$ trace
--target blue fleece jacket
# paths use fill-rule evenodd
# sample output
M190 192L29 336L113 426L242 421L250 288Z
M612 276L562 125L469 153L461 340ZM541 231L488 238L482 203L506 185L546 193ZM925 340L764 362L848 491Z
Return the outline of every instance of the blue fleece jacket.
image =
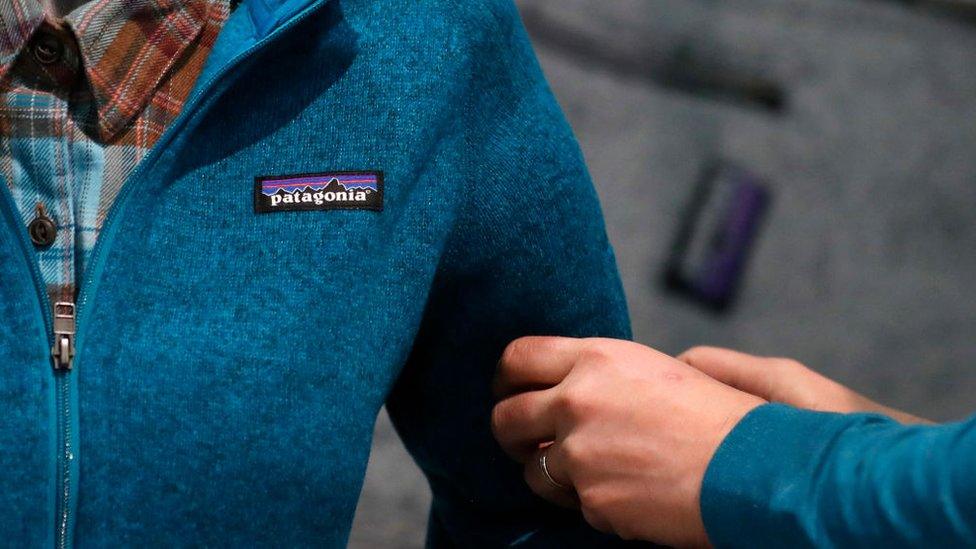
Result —
M702 488L701 507L710 539L717 547L769 548L832 547L976 547L976 415L964 422L933 426L903 426L884 416L865 414L844 415L812 412L774 404L759 407L746 416L722 443L708 468Z
M66 374L51 370L52 318L28 238L4 185L0 204L0 528L5 543L50 546L216 545L344 546L365 471L374 419L384 401L409 450L424 469L434 492L429 539L436 546L569 546L613 543L586 526L577 513L560 511L531 495L522 481L519 466L504 457L489 433L490 381L498 355L509 340L527 334L629 337L625 304L598 204L570 131L541 75L514 8L508 0L400 2L393 0L246 0L227 23L184 111L128 181L108 216L79 293L75 367ZM335 171L383 171L382 209L255 212L255 177Z

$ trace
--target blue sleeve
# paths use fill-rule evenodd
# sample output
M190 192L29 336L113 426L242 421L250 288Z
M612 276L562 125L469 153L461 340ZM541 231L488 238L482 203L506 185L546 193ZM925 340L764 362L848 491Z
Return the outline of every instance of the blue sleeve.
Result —
M510 2L491 2L491 21L469 73L471 91L457 108L459 148L443 150L464 186L466 202L459 212L441 258L413 353L387 404L393 422L413 457L425 472L433 492L428 544L435 547L611 547L620 541L592 530L577 511L559 509L532 494L523 480L521 467L502 452L490 432L490 414L495 401L489 389L497 362L507 342L524 335L545 335L630 337L628 314L612 251L607 239L599 204L574 139L539 70L516 13Z
M702 487L701 510L710 539L717 547L958 547L976 545L976 416L965 422L933 426L904 426L882 416L865 414L845 415L811 412L773 404L759 407L745 417L719 447L708 468Z

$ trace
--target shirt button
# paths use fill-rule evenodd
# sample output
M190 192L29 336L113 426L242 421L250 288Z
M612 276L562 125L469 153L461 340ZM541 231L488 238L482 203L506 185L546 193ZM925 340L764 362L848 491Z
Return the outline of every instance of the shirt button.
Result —
M57 227L51 218L47 215L43 204L38 203L36 209L36 217L28 224L28 232L31 240L34 245L40 248L46 248L52 245L56 239L57 231Z
M32 48L35 59L42 65L49 65L55 63L60 60L63 54L63 45L56 36L46 33L39 34Z

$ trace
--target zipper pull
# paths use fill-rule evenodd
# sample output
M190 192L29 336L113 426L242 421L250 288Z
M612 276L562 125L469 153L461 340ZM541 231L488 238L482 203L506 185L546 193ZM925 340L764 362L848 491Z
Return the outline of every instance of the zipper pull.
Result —
M55 370L67 371L71 369L75 353L76 315L76 305L71 302L56 302L53 307L54 317L54 344L52 348L53 365Z

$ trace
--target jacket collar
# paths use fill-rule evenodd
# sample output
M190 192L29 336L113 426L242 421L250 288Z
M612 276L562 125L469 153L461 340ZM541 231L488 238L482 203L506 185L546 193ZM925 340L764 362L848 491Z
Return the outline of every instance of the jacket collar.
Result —
M243 0L241 4L231 15L225 24L207 60L203 70L197 81L197 91L225 66L237 61L239 56L257 44L292 22L337 0Z
M243 4L247 6L254 29L254 35L258 40L270 34L275 30L283 26L290 20L308 9L315 9L331 0L244 0Z

